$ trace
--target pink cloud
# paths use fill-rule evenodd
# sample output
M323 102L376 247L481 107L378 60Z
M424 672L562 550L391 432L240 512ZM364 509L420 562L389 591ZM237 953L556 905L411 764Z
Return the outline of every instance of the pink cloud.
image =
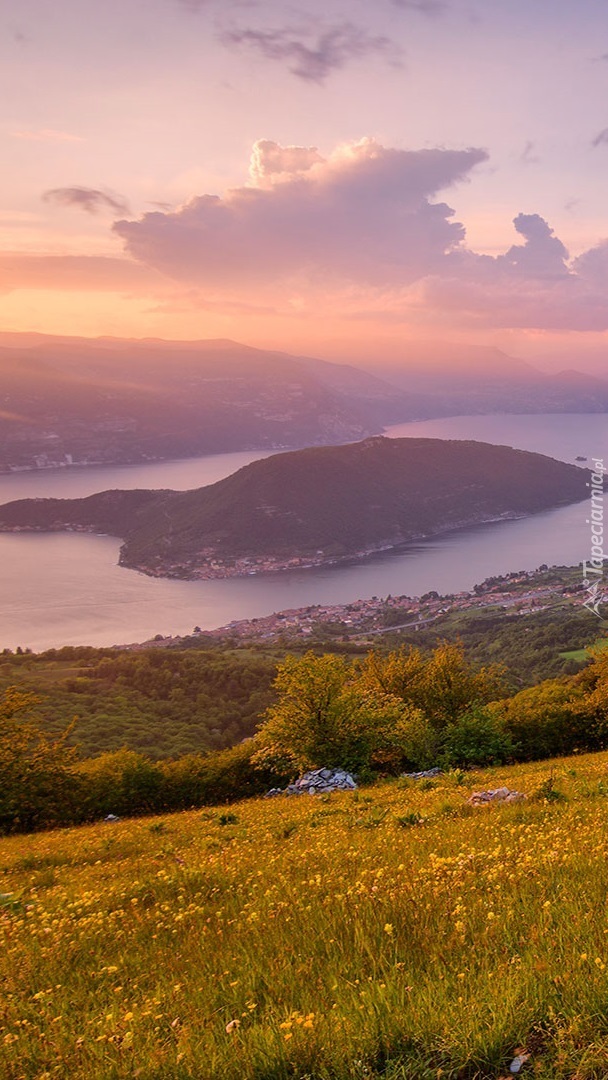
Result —
M278 143L268 140L259 140L254 144L250 161L249 175L252 182L259 187L274 183L278 178L288 178L307 171L317 164L322 164L324 160L315 147L305 147L293 146L283 147Z
M15 279L30 287L129 289L187 309L299 319L323 318L445 324L464 327L602 331L608 328L608 239L572 260L564 243L539 213L520 213L514 218L515 242L497 257L477 253L466 246L465 228L438 194L470 178L475 166L488 160L485 150L403 150L386 147L371 138L340 146L326 157L315 147L283 146L270 140L258 140L252 151L248 183L220 195L202 194L178 209L160 208L135 220L118 220L112 228L123 240L126 258L118 259L15 257L0 260L0 288L13 288Z
M156 272L126 259L98 256L52 256L21 254L0 254L0 292L6 293L21 289L55 289L71 291L127 291L147 295L164 280Z
M424 283L422 303L431 309L455 314L461 323L490 327L589 330L608 330L608 306L606 290L608 283L608 240L571 262L566 248L543 218L538 215L520 215L514 219L514 227L526 239L524 244L514 245L503 255L491 257L463 250L455 255L449 272L431 277Z
M123 238L127 252L135 259L180 281L240 289L283 284L289 279L304 285L321 281L378 284L406 283L440 270L450 253L458 249L464 239L464 227L454 220L450 206L430 200L439 191L467 178L474 166L488 159L485 151L477 149L408 151L386 148L370 138L340 147L325 160L314 148L282 147L266 140L255 144L251 174L256 183L227 192L226 196L201 195L173 213L147 213L138 221L118 221L113 228Z
M40 129L36 130L17 130L10 132L11 137L18 139L34 141L69 142L80 142L84 141L82 137L63 131L51 129Z
M124 197L115 193L82 186L74 186L48 190L42 194L43 201L80 209L87 213L94 215L102 211L110 212L114 214L129 214L129 207Z

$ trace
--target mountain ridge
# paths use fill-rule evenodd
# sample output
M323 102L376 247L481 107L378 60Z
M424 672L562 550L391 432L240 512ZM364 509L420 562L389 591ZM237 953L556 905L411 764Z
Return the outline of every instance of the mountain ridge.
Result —
M608 412L608 382L578 373L549 375L494 348L444 344L437 353L423 345L407 346L400 362L376 356L352 365L243 344L226 339L169 342L162 339L76 338L0 333L0 472L67 465L128 464L251 449L290 449L355 441L380 432L391 424L446 416L503 412Z

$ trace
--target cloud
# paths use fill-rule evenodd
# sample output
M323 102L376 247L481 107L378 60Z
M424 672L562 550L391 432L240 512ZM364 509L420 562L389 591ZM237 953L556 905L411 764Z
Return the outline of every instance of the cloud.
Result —
M570 262L567 249L539 214L520 214L514 220L515 229L525 240L524 244L513 245L505 254L494 257L478 255L463 248L452 256L449 272L431 277L424 283L421 301L429 310L456 317L461 324L488 327L596 331L608 329L608 241L604 241Z
M391 0L396 7L417 11L428 16L435 16L443 13L447 7L447 3L442 0Z
M253 183L259 187L274 183L277 179L289 177L308 171L315 165L322 163L323 159L316 147L304 147L294 146L282 147L278 143L268 140L258 140L254 145L250 161L249 175Z
M58 130L50 129L40 129L36 130L17 130L10 132L11 137L17 139L35 141L39 141L80 142L84 141L82 137Z
M608 238L574 259L546 219L538 213L519 213L513 220L515 241L499 255L479 254L467 246L465 228L440 193L470 178L475 167L489 160L485 150L393 149L367 137L323 155L315 146L283 146L266 138L253 145L248 183L221 195L202 194L179 209L146 213L137 220L115 222L113 228L123 241L126 254L137 264L169 279L187 304L189 292L209 310L274 312L280 317L359 319L365 312L381 321L460 325L465 327L603 331L608 328Z
M373 54L382 54L396 64L399 52L387 37L370 35L366 30L349 22L343 22L323 30L290 28L272 29L235 29L223 32L220 40L227 45L249 47L267 59L275 61L286 61L290 72L304 81L322 83L331 73L342 69L352 60L360 59Z
M88 213L94 215L103 210L110 211L116 215L124 215L130 213L128 205L123 197L114 193L86 187L67 187L48 190L42 194L42 199L47 202L56 203L60 205L79 208Z
M582 280L604 289L608 293L608 240L604 240L574 260L573 269Z
M44 290L129 292L147 296L156 288L167 285L156 272L127 259L102 256L49 256L26 254L0 254L0 291L5 293L23 289Z
M532 141L527 141L521 154L519 160L526 165L539 163L540 159L534 152L535 148L535 143Z
M569 256L567 250L544 219L538 214L528 215L521 213L513 221L514 228L525 240L525 244L512 246L504 256L500 256L496 261L500 269L505 263L521 276L528 278L533 277L559 277L568 273L567 262Z
M137 221L120 221L113 225L131 257L180 281L243 292L273 288L285 293L293 286L318 289L320 283L404 284L439 270L464 238L464 226L452 220L453 212L445 203L431 201L432 195L467 178L474 166L488 159L483 149L409 151L386 148L371 138L339 147L326 159L313 148L283 147L264 139L253 147L251 175L259 182L230 191L223 197L202 194L174 213L150 212Z
M608 128L606 128L601 131L598 134L592 141L591 146L596 148L602 145L608 145Z

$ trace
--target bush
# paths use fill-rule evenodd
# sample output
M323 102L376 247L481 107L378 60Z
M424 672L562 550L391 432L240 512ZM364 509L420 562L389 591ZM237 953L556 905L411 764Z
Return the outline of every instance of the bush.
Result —
M491 712L498 720L503 722L506 730L518 745L518 759L531 760L571 753L576 749L599 749L603 744L602 732L598 731L590 706L575 680L569 679L553 679L523 690L511 698L491 705Z
M300 772L315 767L344 767L357 774L366 769L398 771L404 762L418 763L433 756L434 735L420 710L390 692L379 692L364 673L348 664L344 658L328 654L318 656L309 652L302 657L288 656L278 669L275 685L278 695L277 704L268 709L258 735L260 747L255 759L258 764Z
M289 774L254 763L253 758L259 748L256 739L249 739L232 748L204 755L190 755L171 762L165 762L161 765L165 783L165 799L169 808L176 809L199 805L214 805L263 794L270 788L288 782Z
M84 795L81 808L81 816L87 820L104 816L110 813L121 815L151 813L164 809L164 780L161 767L143 755L126 749L111 753L107 753L97 758L88 760L80 766L79 772L83 785Z
M516 752L516 746L503 723L486 709L479 707L474 709L446 728L442 740L442 762L447 766L464 766L498 764L513 758Z

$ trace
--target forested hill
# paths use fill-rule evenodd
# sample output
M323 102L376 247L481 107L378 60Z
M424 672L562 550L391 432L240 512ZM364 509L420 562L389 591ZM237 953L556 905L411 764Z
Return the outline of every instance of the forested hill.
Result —
M224 576L259 569L280 569L298 560L319 563L395 547L410 540L485 521L528 514L581 500L587 495L587 471L531 452L475 442L375 437L355 444L295 451L255 462L213 485L188 492L105 492L80 500L23 500L0 507L0 530L86 528L110 532L124 538L121 563L155 574L181 576Z
M42 338L26 348L3 347L0 334L0 469L45 467L61 464L125 463L185 457L257 447L267 449L338 443L380 431L387 424L436 414L425 395L410 394L354 367L252 348L229 341L178 342L65 339Z

